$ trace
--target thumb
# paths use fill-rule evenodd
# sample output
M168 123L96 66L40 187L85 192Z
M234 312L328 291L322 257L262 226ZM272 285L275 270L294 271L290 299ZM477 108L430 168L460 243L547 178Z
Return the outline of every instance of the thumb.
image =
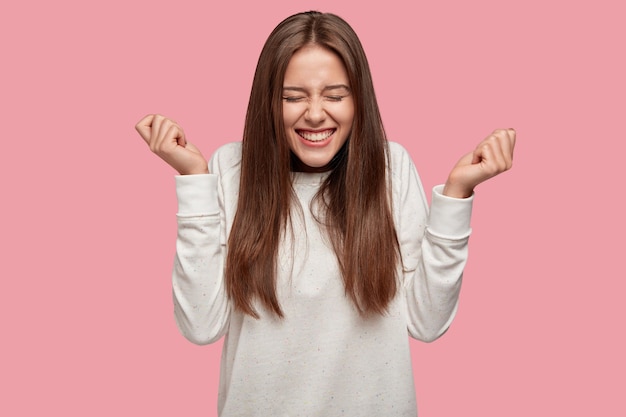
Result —
M135 126L135 128L141 137L149 144L151 136L152 130L152 123L154 118L154 114L149 114L140 120Z
M188 142L183 138L184 143L180 143L180 141L179 140L179 144L188 150L197 153L201 153L199 149L193 144L189 142Z
M482 161L482 155L479 149L475 149L471 154L472 154L471 165L478 164Z
M187 147L188 143L184 134L182 131L183 130L178 130L178 132L175 138L176 140L177 145L178 145L185 148Z

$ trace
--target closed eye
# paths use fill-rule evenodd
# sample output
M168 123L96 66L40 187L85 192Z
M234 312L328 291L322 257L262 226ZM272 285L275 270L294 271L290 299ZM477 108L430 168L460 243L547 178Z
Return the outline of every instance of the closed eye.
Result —
M292 103L300 102L300 101L304 100L304 97L296 96L287 96L283 97L283 99L285 102Z

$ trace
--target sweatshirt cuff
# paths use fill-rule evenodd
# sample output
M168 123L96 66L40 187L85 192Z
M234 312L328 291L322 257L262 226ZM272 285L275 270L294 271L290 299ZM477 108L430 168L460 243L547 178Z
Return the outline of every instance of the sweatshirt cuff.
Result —
M470 223L474 194L467 198L454 198L443 195L443 185L438 185L433 187L431 207L428 228L430 233L438 237L456 239L468 237L471 233Z
M175 176L178 205L178 215L207 215L219 213L218 192L218 175L214 174L200 174L196 175L179 175Z

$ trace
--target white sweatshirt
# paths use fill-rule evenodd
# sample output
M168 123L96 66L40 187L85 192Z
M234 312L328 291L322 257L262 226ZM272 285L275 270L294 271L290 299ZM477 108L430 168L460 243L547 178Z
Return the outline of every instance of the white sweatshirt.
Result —
M413 416L417 414L408 336L427 342L435 340L447 330L456 312L463 270L466 260L473 197L456 199L441 195L441 185L434 188L430 213L423 188L408 153L398 144L390 143L394 217L404 266L398 269L401 285L387 315L362 319L345 293L336 258L327 237L322 234L309 209L309 203L327 174L294 173L294 188L305 216L294 215L294 238L288 233L278 253L277 295L285 316L281 321L259 305L254 306L262 317L258 320L233 309L225 291L224 272L227 239L236 210L240 175L241 143L232 143L219 148L209 163L210 175L176 176L179 207L177 250L173 274L173 288L176 322L183 335L195 344L212 343L225 335L221 364L218 412L221 417L244 416L318 416L322 417L347 416Z

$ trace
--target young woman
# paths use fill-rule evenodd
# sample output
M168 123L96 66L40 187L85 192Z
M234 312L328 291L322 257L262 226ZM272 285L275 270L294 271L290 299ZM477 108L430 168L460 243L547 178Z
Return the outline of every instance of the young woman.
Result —
M309 12L288 17L274 29L262 50L254 78L242 142L224 145L207 161L174 121L159 115L147 115L135 127L154 152L177 170L178 235L173 284L176 322L184 336L196 344L212 343L224 336L218 410L220 416L416 416L416 405L408 335L429 342L444 334L455 315L467 249L474 186L510 168L516 133L511 129L496 130L456 164L444 185L434 187L430 211L422 186L409 155L399 144L387 143L366 58L356 34L345 21L335 15Z

